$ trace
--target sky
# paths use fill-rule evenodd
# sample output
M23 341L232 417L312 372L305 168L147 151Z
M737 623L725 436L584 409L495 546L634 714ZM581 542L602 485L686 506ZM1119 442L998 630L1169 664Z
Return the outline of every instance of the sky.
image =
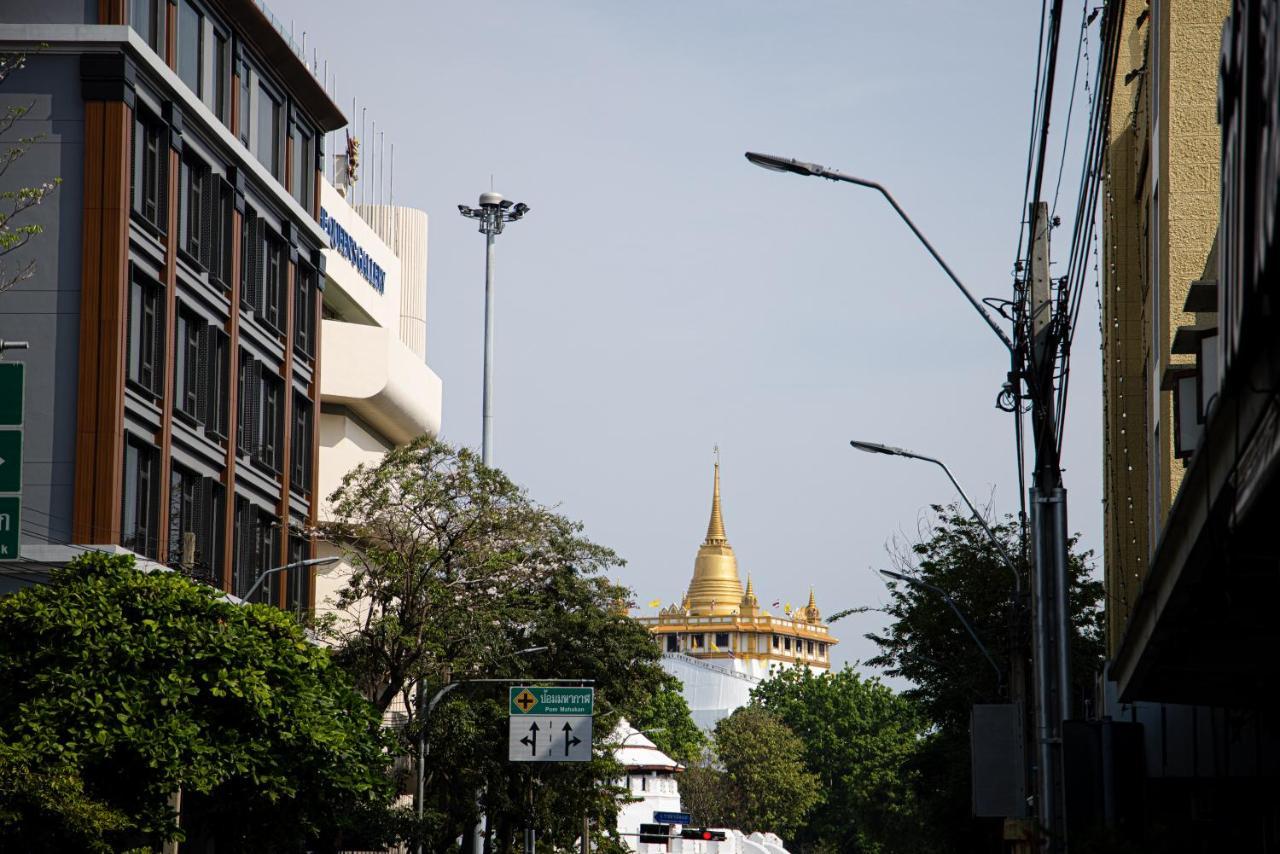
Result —
M853 452L851 437L901 446L943 459L976 502L999 514L1017 510L1012 418L993 407L1009 364L1004 348L880 196L861 187L760 170L742 157L750 149L812 161L885 184L975 295L1008 298L1020 226L1040 5L1026 0L845 2L750 0L469 2L434 0L268 0L272 10L328 71L344 110L352 104L395 148L393 191L383 159L383 197L429 212L428 364L444 381L443 439L478 447L481 423L484 239L456 210L492 187L532 211L497 238L493 461L542 502L585 524L587 535L627 559L617 578L634 590L643 615L650 600L680 601L708 523L714 446L721 448L724 521L744 579L750 571L762 603L805 603L811 584L823 613L888 601L878 569L892 567L887 548L915 536L933 504L957 500L943 473L925 463ZM1096 289L1090 281L1076 341L1064 453L1071 525L1095 551L1101 544L1101 400ZM1052 197L1082 10L1068 9L1046 185ZM864 635L883 627L883 615L869 612L837 622L835 660L855 664L876 654ZM1079 84L1058 215L1071 222L1087 95ZM1065 272L1069 228L1055 232L1055 275ZM378 140L365 135L366 192L373 193L368 165ZM1097 22L1088 33L1097 55Z

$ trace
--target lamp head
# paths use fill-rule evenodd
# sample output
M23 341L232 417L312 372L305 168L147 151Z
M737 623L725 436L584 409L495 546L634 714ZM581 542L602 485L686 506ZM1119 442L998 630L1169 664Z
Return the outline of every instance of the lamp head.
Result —
M855 440L850 440L851 447L864 452L887 455L905 456L903 449L878 443Z
M489 191L481 194L479 198L479 205L482 207L502 207L503 197L500 193Z
M754 152L746 152L745 157L753 164L772 171L792 173L807 176L819 175L823 168L816 164L803 162L798 160Z
M914 579L897 572L886 570L879 570L880 574L884 575L898 581L904 582L909 584L914 583Z

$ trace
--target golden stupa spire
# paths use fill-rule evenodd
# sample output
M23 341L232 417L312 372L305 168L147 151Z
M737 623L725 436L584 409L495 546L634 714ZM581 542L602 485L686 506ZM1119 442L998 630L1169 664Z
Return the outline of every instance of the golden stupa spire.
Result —
M719 465L719 451L717 446L716 451L716 461L714 465L714 479L712 505L711 513L706 538L703 545L727 545L727 538L724 527L721 509Z
M736 558L726 536L721 509L719 469L719 450L717 446L713 486L712 508L706 538L698 551L693 576L687 594L693 614L700 616L731 614L742 603L743 591L737 569Z

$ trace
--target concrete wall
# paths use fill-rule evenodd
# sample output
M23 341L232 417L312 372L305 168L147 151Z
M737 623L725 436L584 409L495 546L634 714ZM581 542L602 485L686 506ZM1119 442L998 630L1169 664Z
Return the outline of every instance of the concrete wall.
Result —
M30 55L26 68L11 74L0 89L0 113L12 105L31 108L0 140L0 147L7 149L18 137L41 137L0 178L0 190L8 191L61 178L63 182L50 197L13 224L38 223L46 229L23 248L3 258L6 274L34 261L34 275L0 294L0 339L30 341L30 350L10 352L6 360L26 362L23 516L23 542L71 542L78 371L81 273L84 102L81 98L78 55ZM11 20L10 13L18 7L43 4L0 2L0 19Z
M98 0L0 0L0 21L7 23L30 23L39 24L56 23L79 24L98 24Z
M1103 222L1104 550L1109 650L1114 653L1147 573L1149 561L1185 472L1185 462L1174 455L1173 394L1160 386L1170 367L1193 363L1191 357L1171 354L1172 337L1179 326L1212 321L1182 310L1191 282L1202 277L1218 226L1220 134L1216 121L1217 70L1222 26L1230 5L1226 0L1164 0L1151 5L1127 4L1114 83L1102 210Z

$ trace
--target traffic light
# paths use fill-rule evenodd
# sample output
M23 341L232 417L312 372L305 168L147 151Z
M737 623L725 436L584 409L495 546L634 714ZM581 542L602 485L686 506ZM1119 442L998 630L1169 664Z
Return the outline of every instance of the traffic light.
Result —
M668 825L664 824L641 824L639 828L639 843L667 844L670 838Z
M681 830L681 839L693 839L709 841L727 841L727 835L725 832L701 828L694 828L686 827Z

